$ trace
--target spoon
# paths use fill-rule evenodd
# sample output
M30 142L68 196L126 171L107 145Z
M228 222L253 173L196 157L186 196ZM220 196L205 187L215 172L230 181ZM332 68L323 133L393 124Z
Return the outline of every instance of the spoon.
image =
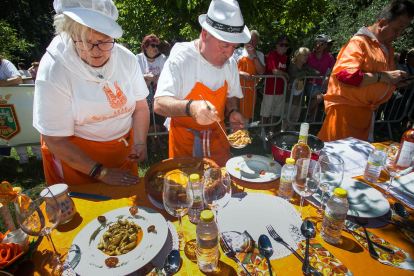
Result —
M378 259L379 257L373 246L373 245L367 231L365 227L368 223L368 219L367 218L359 217L355 217L356 222L362 227L363 227L368 245L368 249L370 254L374 259Z
M180 254L178 250L172 250L168 255L165 260L164 265L164 267L163 267L166 274L166 276L172 275L178 271L180 266L181 260Z
M315 229L313 224L310 220L306 220L302 223L301 227L301 231L302 235L306 238L306 246L304 262L302 266L302 271L305 275L310 273L309 256L309 241L310 239L315 237L316 236Z
M272 256L274 251L272 246L271 242L267 236L268 235L262 235L260 236L258 242L258 247L260 254L264 256L266 259L268 264L270 276L274 275L272 273L270 261L270 257Z
M399 216L405 219L407 219L409 218L409 214L405 207L401 204L399 203L395 203L393 207L394 212Z

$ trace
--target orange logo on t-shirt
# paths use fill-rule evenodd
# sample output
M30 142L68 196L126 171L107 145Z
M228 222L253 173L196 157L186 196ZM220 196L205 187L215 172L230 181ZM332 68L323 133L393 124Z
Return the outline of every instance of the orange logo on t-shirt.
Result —
M127 101L127 97L126 96L117 84L117 82L115 82L114 85L116 89L116 94L114 94L112 90L109 88L108 84L105 85L103 89L106 94L107 98L108 101L111 107L115 109L119 108L125 105Z

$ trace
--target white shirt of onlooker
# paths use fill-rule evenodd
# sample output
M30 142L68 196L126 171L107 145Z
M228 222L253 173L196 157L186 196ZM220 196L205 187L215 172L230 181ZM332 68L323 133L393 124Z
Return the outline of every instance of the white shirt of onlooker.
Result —
M236 61L237 64L239 62L241 58L246 57L247 57L252 60L253 60L253 58L247 51L244 47L239 47L241 48L236 49L233 54L233 57ZM265 66L264 54L261 52L257 50L256 51L257 57L258 57L261 63Z
M18 70L18 71L22 77L31 78L32 78L32 77L31 73L27 70ZM23 79L25 84L34 84L34 81L32 80L25 80Z
M16 67L9 61L5 59L3 59L2 61L1 59L0 72L0 80L6 80L12 78L16 76L20 76L20 74Z
M152 63L148 61L147 57L142 53L136 55L136 57L140 66L141 70L143 74L147 74L151 73L155 76L159 76L164 67L165 61L166 63L167 58L162 54L153 61Z

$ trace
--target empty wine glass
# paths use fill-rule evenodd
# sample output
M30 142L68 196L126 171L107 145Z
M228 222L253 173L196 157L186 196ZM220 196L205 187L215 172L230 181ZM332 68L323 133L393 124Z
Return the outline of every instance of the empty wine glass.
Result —
M319 181L319 188L322 192L321 199L321 204L319 208L316 213L321 216L322 216L324 212L323 208L324 204L324 197L327 190L333 191L333 190L341 185L343 179L344 173L344 161L339 157L334 155L326 154L319 157L320 170Z
M218 211L226 206L230 200L231 196L231 180L230 175L227 170L220 168L211 168L204 172L204 184L203 191L204 201L215 214L216 223L218 223L217 219Z
M63 271L63 266L69 250L68 248L56 249L50 234L58 225L61 215L61 209L59 204L50 190L45 187L39 187L28 190L15 198L14 202L16 218L17 221L22 230L27 234L33 236L46 236L50 243L50 245L53 250L52 255L47 258L43 261L42 266L50 275L60 275Z
M185 244L186 242L182 226L182 217L187 214L188 210L193 204L193 192L190 186L188 189L186 185L191 185L189 179L188 175L182 172L172 172L166 176L164 180L163 195L163 203L165 208L169 214L173 216L178 217L180 229L180 232L178 233L180 246L180 250L184 250Z
M302 158L297 160L296 164L297 170L296 178L292 182L293 190L301 196L299 212L303 219L302 211L304 198L313 195L318 188L319 179L320 175L320 165L318 161L306 158Z
M389 147L385 161L384 168L388 172L390 176L390 180L387 184L386 189L386 197L389 197L389 190L392 185L392 182L396 176L400 176L410 172L413 166L413 161L414 149L410 147L400 147L400 144L396 143L392 143Z

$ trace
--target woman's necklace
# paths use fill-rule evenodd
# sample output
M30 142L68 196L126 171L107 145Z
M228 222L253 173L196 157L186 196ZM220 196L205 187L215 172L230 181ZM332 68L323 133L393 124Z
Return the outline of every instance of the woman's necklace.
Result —
M104 78L102 74L101 73L104 67L102 67L100 72L97 71L97 69L96 71L94 67L90 66L97 74L96 77L100 79L103 79Z

